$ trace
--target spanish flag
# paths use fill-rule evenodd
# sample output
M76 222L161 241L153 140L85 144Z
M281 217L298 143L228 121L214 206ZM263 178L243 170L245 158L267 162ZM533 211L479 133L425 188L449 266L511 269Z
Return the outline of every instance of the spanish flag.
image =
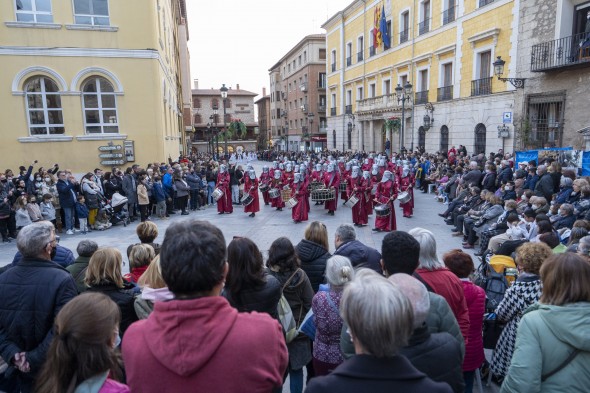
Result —
M382 41L382 34L380 30L380 22L381 16L380 7L376 6L375 10L374 19L373 40L373 47L376 49L381 45Z

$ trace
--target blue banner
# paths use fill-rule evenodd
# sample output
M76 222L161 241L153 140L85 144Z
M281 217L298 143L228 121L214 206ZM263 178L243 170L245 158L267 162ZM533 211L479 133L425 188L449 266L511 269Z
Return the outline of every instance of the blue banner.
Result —
M569 150L573 150L573 147L563 147L559 148L557 147L554 147L550 148L544 148L539 150L548 151L558 151Z
M586 151L588 152L584 152L582 158L582 176L590 176L590 151Z
M515 153L516 157L516 164L520 163L521 162L527 162L527 163L532 160L533 160L538 163L538 151L536 150L532 150L530 151L518 152L518 151Z

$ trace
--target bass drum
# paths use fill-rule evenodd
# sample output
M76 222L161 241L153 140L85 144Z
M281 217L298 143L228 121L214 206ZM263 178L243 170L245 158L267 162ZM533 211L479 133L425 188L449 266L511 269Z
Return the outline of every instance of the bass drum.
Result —
M323 202L333 200L335 199L335 190L325 189L317 189L311 192L311 200L315 202Z
M212 194L214 200L217 202L224 194L223 190L222 190L219 188L215 188L215 189Z
M375 207L374 210L377 217L387 217L392 213L388 204L384 204Z

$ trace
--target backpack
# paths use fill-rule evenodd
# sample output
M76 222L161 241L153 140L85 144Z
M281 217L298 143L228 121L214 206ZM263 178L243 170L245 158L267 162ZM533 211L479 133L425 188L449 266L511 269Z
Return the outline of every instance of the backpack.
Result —
M297 328L297 324L293 315L292 310L287 300L283 294L282 294L277 307L278 314L280 323L285 333L285 339L287 344L291 342L296 338L299 333ZM300 269L297 269L289 278L282 287L282 291L287 286ZM303 306L300 311L301 313Z
M505 293L509 286L508 282L504 274L496 272L488 263L484 262L478 267L476 274L476 284L484 289L486 296L485 309L489 312L493 312L498 306L502 300Z

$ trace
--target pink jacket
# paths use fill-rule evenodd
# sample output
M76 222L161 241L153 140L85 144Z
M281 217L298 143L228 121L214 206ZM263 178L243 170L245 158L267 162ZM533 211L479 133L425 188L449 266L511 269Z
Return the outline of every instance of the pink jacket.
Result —
M483 319L485 308L485 291L480 287L465 279L462 279L463 287L469 313L469 320L470 324L467 343L465 349L465 353L463 367L463 371L472 371L480 367L485 358L483 345L482 332Z

